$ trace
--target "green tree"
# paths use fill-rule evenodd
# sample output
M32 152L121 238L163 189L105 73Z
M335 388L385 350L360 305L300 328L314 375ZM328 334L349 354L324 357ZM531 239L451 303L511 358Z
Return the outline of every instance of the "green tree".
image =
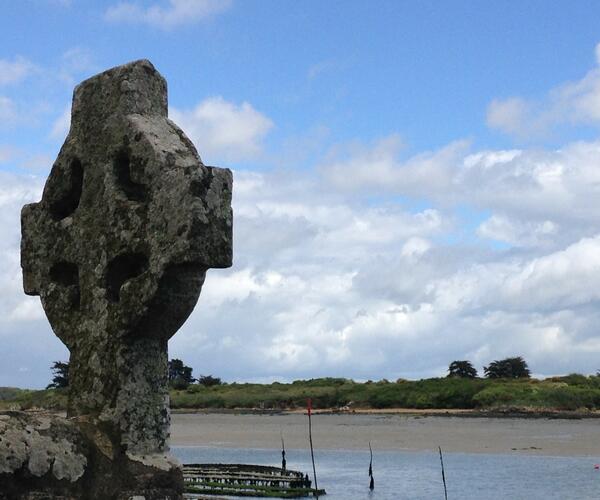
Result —
M213 377L212 375L207 375L205 376L201 375L197 380L198 384L203 385L207 387L219 385L223 384L222 383L221 379L217 377Z
M192 377L192 368L188 366L184 365L183 361L179 359L173 359L168 362L168 371L169 383L172 388L179 389L185 389L196 380Z
M506 359L493 361L490 365L484 368L485 377L492 379L501 378L510 378L514 379L521 378L530 378L530 371L526 362L520 355L519 357L507 358Z
M55 361L52 366L51 369L53 373L52 383L45 388L64 388L68 387L69 383L69 363L67 362Z
M473 366L471 362L467 360L457 360L452 362L449 366L448 371L448 377L471 378L476 378L478 375L477 370Z

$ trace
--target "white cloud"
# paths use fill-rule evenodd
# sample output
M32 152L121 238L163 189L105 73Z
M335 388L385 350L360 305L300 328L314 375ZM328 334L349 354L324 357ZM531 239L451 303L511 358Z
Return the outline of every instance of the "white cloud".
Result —
M506 277L500 291L500 296L505 296L510 306L520 309L553 310L558 310L600 302L600 235L589 238L584 238L562 250L531 259L522 266L519 272Z
M557 224L549 220L538 222L514 220L509 217L497 214L490 217L480 225L477 231L481 237L488 238L504 242L514 246L537 246L542 245L544 241L555 238L558 228Z
M20 116L17 110L17 107L13 100L5 96L0 96L0 128L9 128L14 125L21 120Z
M35 71L36 67L29 61L21 56L17 56L11 61L7 59L0 59L0 85L6 85L19 83Z
M182 358L199 373L212 373L228 380L312 377L322 375L350 376L358 379L439 376L453 359L471 359L478 367L505 356L523 355L536 373L595 372L600 343L595 340L600 308L600 235L594 190L596 143L576 143L551 152L458 150L449 155L450 161L437 152L422 154L427 174L439 173L439 180L428 185L416 159L400 162L393 156L385 171L392 183L392 195L405 188L400 170L411 168L409 191L445 203L409 211L395 202L375 203L355 195L356 186L324 184L320 175L309 171L234 172L235 250L232 270L210 270L198 306L182 330L170 342L170 356ZM36 299L23 297L18 259L18 213L23 202L38 198L42 182L34 177L6 176L0 180L0 230L5 237L0 244L0 255L6 264L0 271L0 333L9 349L18 349L18 333L25 321L37 341L54 339ZM457 230L451 201L485 205L492 213L476 228L481 237L499 239L519 248L501 252L491 250L482 243L447 243ZM370 147L357 146L355 150L361 158L382 157L385 141L379 141ZM369 166L347 155L345 165ZM42 376L33 368L29 380ZM563 209L569 199L574 213ZM523 198L535 199L533 209Z
M237 105L220 97L212 97L204 100L191 110L182 110L171 108L170 117L182 128L195 144L203 158L208 159L209 164L216 163L221 159L226 160L254 157L262 151L262 140L273 126L273 122L246 102Z
M419 237L410 237L402 247L400 254L403 257L419 257L426 253L432 247L431 243L427 240Z
M232 4L232 0L169 0L163 4L154 4L148 7L142 6L138 3L130 2L122 2L108 8L104 16L108 21L137 24L141 23L167 30L169 30L181 25L195 23L215 16L229 9Z
M50 361L54 359L66 359L66 349L54 335L45 317L38 297L28 297L23 293L20 263L20 233L19 214L23 205L40 199L43 185L42 179L34 176L12 174L0 171L0 246L0 318L0 337L5 355L0 366L0 385L43 387L48 381ZM27 375L18 372L18 366L30 369Z
M549 125L547 117L543 115L535 116L530 104L521 98L515 97L504 99L495 99L489 104L487 112L487 125L503 132L523 138L530 136L538 136L546 132L546 127Z
M527 100L520 97L511 97L504 99L494 99L487 108L487 125L523 140L539 138L544 136L551 132L553 128L562 125L571 125L584 124L597 126L600 122L600 42L595 49L597 67L588 72L582 79L562 85L551 90L543 100Z
M15 99L6 96L0 95L0 129L10 129L19 126L26 126L30 127L39 125L40 123L51 107L47 101L42 100L38 101L28 102L22 99Z
M236 172L234 211L236 215L235 265L231 271L210 271L199 305L181 334L172 339L172 352L203 360L203 371L226 373L231 380L247 373L266 379L283 374L288 378L329 374L365 378L438 375L452 359L468 357L480 366L503 356L524 355L539 374L593 370L598 349L588 340L597 319L596 304L600 304L600 247L600 237L581 238L559 249L544 247L538 239L555 238L554 246L562 245L551 222L513 227L499 216L480 225L496 237L513 238L519 245L529 244L528 253L500 253L442 244L437 238L454 230L443 212L426 210L412 214L394 207L368 206L350 194L346 199L311 176ZM496 152L477 153L467 162L473 169L505 167L524 153ZM223 368L231 357L242 360L234 368ZM225 345L209 339L227 338ZM575 361L564 364L564 355Z
M23 157L19 165L21 168L35 172L42 172L47 173L54 162L54 158L48 154L43 153L41 154L34 154Z
M4 146L0 145L0 164L9 162L11 160L16 156L17 152L16 148L9 146Z
M59 67L57 73L59 78L67 85L72 87L82 80L82 77L86 77L98 71L99 67L95 64L92 52L87 48L79 46L74 46L65 51L61 56Z
M388 137L369 146L359 145L333 152L320 167L320 173L334 189L344 192L374 195L401 196L416 200L422 200L447 209L454 206L464 206L492 214L487 216L488 221L480 224L479 235L500 240L519 246L530 246L536 244L563 244L577 240L597 228L600 221L600 141L576 142L555 150L508 150L471 152L466 142L457 141L436 151L418 154L404 160L399 159L399 140L395 137Z
M470 264L450 275L436 279L431 284L433 292L431 302L440 310L459 312L463 314L527 314L532 316L566 310L600 302L600 258L597 253L600 246L600 236L584 238L564 249L534 257L514 257L494 261Z
M0 296L4 297L0 304L0 316L7 318L14 314L16 309L24 298L21 285L21 276L19 260L20 227L18 223L20 210L23 204L33 201L41 195L41 185L39 179L32 177L18 176L0 172L0 231L3 236L0 242L0 255L3 263L0 273Z
M308 168L257 172L237 171L234 175L235 252L232 270L211 270L195 313L171 342L171 356L182 358L199 373L211 373L229 379L269 379L335 375L362 378L439 376L453 359L471 359L480 366L503 356L523 355L537 374L595 371L600 348L596 330L600 315L600 141L576 142L551 150L474 150L467 141L456 141L438 149L409 155L397 133L365 144L358 141L332 147L324 157L313 160L327 136L319 132L319 147L313 148ZM37 299L23 296L19 263L19 209L25 203L39 198L43 180L32 176L0 174L0 292L0 332L5 348L15 353L10 366L29 366L27 384L43 385L51 355L64 351L51 332ZM190 136L209 165L265 155L263 142L275 124L248 102L232 102L214 96L189 109L172 109L171 116ZM512 109L500 107L495 117L497 126L513 130L532 117L541 120L540 133L546 129L546 119L535 103L517 99ZM64 55L65 75L72 75L90 66L85 53L75 50ZM0 97L0 116L13 123L20 119L20 109L9 97ZM60 141L68 131L69 106L52 123L51 137ZM24 161L18 152L20 166L50 166L51 158L40 153ZM8 144L0 147L0 162L13 162L18 151ZM6 384L15 368L0 368L0 384ZM585 92L575 90L567 100L572 109ZM30 360L42 360L43 372Z
M523 355L537 374L595 371L600 345L595 339L600 313L600 143L579 141L551 151L506 150L473 152L463 141L401 160L401 142L396 135L365 145L358 143L333 148L317 170L234 172L235 250L232 270L210 270L196 311L170 343L170 355L182 358L200 373L213 373L228 380L312 377L322 375L350 376L358 379L439 376L453 359L471 359L478 367L505 356ZM0 244L0 254L7 265L0 270L0 333L7 346L17 346L17 335L25 321L37 339L54 340L36 299L22 295L18 257L18 213L22 204L39 196L41 181L32 177L10 176L0 179L0 231L6 236ZM228 141L211 139L204 148L199 137L211 138L217 129L202 124L192 134L201 151L209 150L214 156L260 150L260 141L250 134L249 144L225 147ZM487 215L473 226L471 241L454 238L463 228L454 210L457 205L481 208ZM176 122L209 120L210 113L190 111L176 116ZM239 118L244 108L219 99L217 103ZM410 211L397 196L428 200ZM487 246L486 238L505 242L509 248L500 252ZM32 368L30 381L42 376ZM384 194L375 204L370 195Z
M64 140L68 132L69 132L71 116L71 106L67 105L64 109L62 113L56 118L51 127L50 137L55 140Z
M456 141L436 151L420 153L403 162L398 158L402 147L402 142L399 136L395 134L380 139L369 145L354 143L333 148L325 162L319 167L325 178L338 188L350 191L367 191L383 193L421 191L425 189L431 192L452 190L453 169L463 159L468 147L468 141Z

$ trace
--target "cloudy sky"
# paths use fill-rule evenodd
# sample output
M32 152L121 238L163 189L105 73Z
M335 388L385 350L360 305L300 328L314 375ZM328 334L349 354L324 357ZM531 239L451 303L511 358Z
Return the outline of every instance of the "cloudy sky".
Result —
M190 135L206 164L230 167L234 172L234 267L210 271L196 310L169 345L170 353L193 367L195 374L212 374L227 380L267 381L330 376L370 379L442 376L453 359L470 359L479 370L493 359L524 355L534 374L595 373L600 366L600 4L596 1L491 3L476 8L473 2L230 0L2 0L0 12L0 386L41 387L49 382L51 361L68 358L68 351L52 333L37 297L23 295L19 260L20 206L39 199L45 179L68 130L73 85L105 68L148 57L169 82L170 116Z

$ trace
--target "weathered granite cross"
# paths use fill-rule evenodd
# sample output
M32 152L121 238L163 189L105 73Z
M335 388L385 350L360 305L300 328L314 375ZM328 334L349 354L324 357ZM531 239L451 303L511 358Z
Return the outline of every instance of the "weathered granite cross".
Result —
M74 91L70 131L47 180L41 201L23 207L21 254L25 293L39 296L54 332L70 350L68 415L84 423L100 452L113 461L122 457L143 462L166 452L169 427L167 365L167 341L187 319L198 299L207 269L230 267L232 259L231 171L203 165L191 141L167 116L167 83L149 61L142 60L109 70L81 83Z

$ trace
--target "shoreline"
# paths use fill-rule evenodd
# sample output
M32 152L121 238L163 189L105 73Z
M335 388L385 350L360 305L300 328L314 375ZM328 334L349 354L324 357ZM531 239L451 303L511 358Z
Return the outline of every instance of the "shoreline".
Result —
M372 443L374 449L381 451L436 451L439 445L446 452L496 454L520 454L546 456L581 456L600 457L600 426L592 419L544 419L475 417L465 419L463 414L427 415L423 413L387 413L379 411L358 413L314 413L313 418L313 437L315 450L368 450L368 442ZM172 414L171 446L201 446L219 448L262 449L280 450L282 435L287 449L307 449L307 417L300 412L258 413L245 413L190 412Z
M594 419L600 418L600 410L572 411L529 408L470 409L425 409L395 408L375 409L363 408L349 409L329 408L327 409L312 409L312 415L398 415L424 417L442 417L512 419L546 419L569 420ZM306 409L271 409L249 408L175 408L170 410L172 415L193 414L255 415L306 415Z

